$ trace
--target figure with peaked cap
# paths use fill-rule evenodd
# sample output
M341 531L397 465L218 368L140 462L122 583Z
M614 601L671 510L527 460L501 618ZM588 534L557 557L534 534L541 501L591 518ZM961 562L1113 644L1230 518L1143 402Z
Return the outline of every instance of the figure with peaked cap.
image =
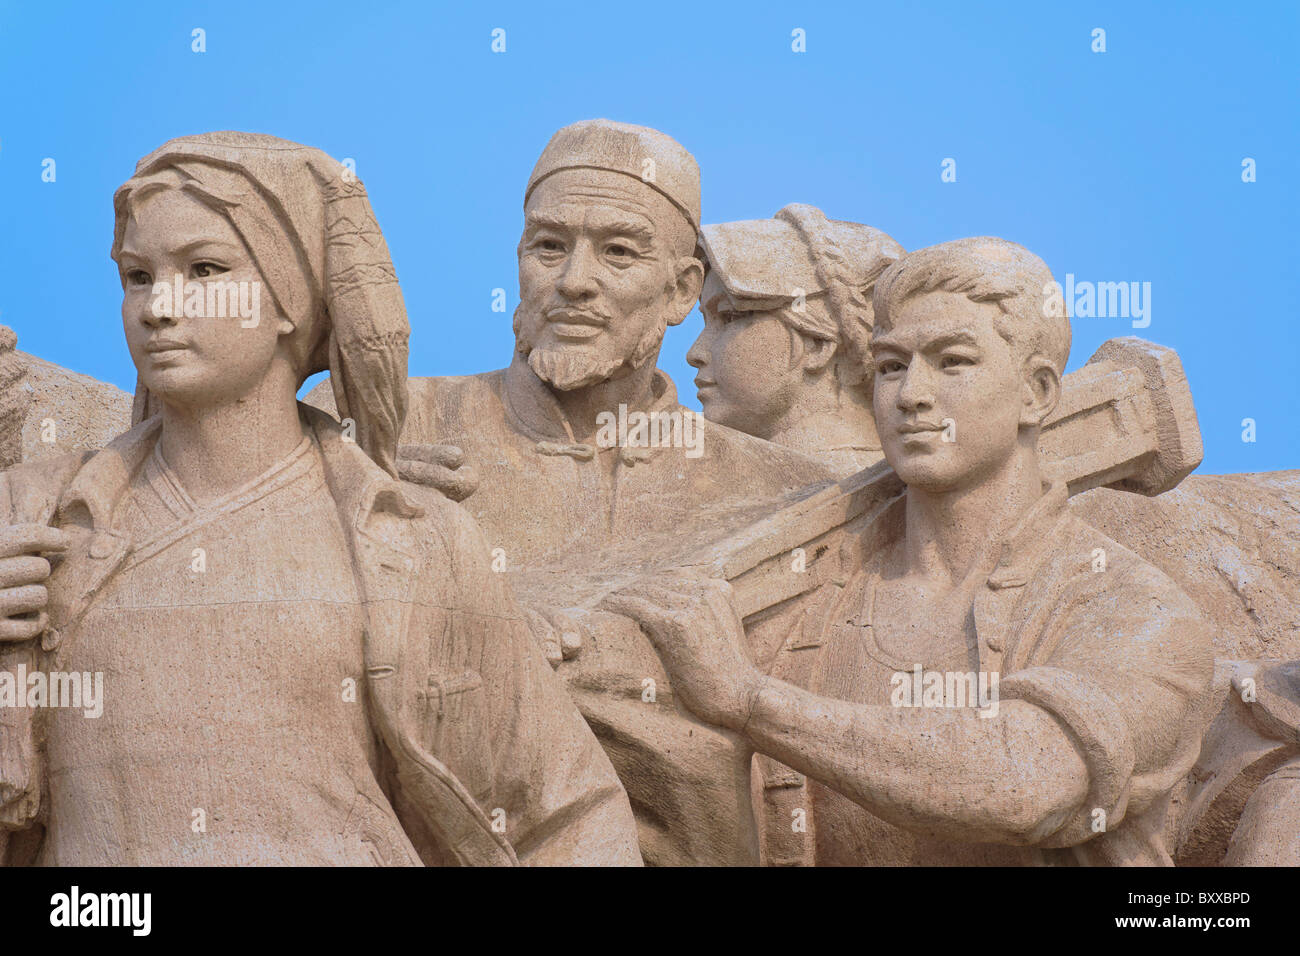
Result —
M704 225L701 241L709 266L700 301L705 326L686 358L699 371L695 379L705 418L795 449L832 465L841 474L852 474L882 458L871 410L869 341L873 322L871 292L878 275L902 254L902 247L883 232L862 224L830 220L816 207L791 203L770 219Z
M638 864L635 825L625 796L607 758L540 652L501 575L493 574L482 534L460 505L396 478L396 444L405 413L408 326L398 281L363 186L321 151L259 134L215 133L173 140L144 159L116 196L113 248L123 284L122 324L139 377L135 426L102 450L21 465L0 476L0 697L18 674L102 675L101 714L41 704L0 708L0 828L8 833L7 861L58 865L206 865ZM328 367L342 423L294 400L307 375Z
M524 191L524 226L518 246L519 304L514 316L516 349L506 369L465 377L411 379L403 443L457 445L478 472L479 487L464 503L480 524L568 686L620 773L638 820L643 855L648 862L664 864L757 863L757 834L749 792L750 748L679 710L654 651L631 620L594 610L607 576L686 547L678 540L729 509L831 478L830 469L806 455L710 422L678 403L673 381L655 365L666 328L681 323L698 300L706 267L697 255L701 180L695 160L677 141L651 128L593 119L562 128L543 149ZM323 385L310 398L329 408L329 388ZM638 434L637 422L661 426Z

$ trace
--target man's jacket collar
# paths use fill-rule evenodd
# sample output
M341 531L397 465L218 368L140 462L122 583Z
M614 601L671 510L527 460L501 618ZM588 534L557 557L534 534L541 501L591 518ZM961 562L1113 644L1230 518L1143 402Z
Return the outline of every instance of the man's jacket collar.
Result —
M564 412L550 387L535 374L524 357L516 351L511 363L504 371L503 398L508 425L538 444L537 452L549 455L564 454L581 461L593 459L595 452L594 446L576 442ZM653 400L650 407L640 410L649 413L674 410L678 407L676 388L670 377L660 369L656 369L652 383ZM626 449L648 455L654 448ZM617 416L618 408L608 410Z
M1054 539L1053 530L1067 512L1068 489L1063 481L1045 482L1042 495L1027 511L1003 540L997 565L988 580L988 587L996 589L1021 587L1027 583L1035 569L1046 557Z

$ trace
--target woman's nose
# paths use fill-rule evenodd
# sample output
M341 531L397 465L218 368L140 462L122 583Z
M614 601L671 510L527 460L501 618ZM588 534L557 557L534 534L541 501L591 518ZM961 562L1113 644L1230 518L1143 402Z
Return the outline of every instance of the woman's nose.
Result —
M709 361L709 345L706 341L706 337L712 339L706 325L688 351L686 357L687 363L696 369L702 369Z

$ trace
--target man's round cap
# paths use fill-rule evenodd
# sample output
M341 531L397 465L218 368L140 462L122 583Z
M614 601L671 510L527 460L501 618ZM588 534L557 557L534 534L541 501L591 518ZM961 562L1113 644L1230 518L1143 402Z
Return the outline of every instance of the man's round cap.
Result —
M536 186L550 175L565 169L598 169L621 173L637 179L664 195L686 218L698 235L700 220L700 177L698 165L689 152L673 138L654 129L602 119L582 121L566 126L554 134L539 158L530 176L524 199L525 205Z

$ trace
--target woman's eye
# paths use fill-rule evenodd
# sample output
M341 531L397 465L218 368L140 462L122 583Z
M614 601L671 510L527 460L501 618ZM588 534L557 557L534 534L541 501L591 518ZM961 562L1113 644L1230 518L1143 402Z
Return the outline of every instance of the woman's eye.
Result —
M193 265L191 269L193 278L205 278L217 275L228 271L222 266L218 264L210 262L198 262Z
M128 284L133 285L141 285L152 284L152 278L148 273L143 270L137 269L127 270L126 277Z

